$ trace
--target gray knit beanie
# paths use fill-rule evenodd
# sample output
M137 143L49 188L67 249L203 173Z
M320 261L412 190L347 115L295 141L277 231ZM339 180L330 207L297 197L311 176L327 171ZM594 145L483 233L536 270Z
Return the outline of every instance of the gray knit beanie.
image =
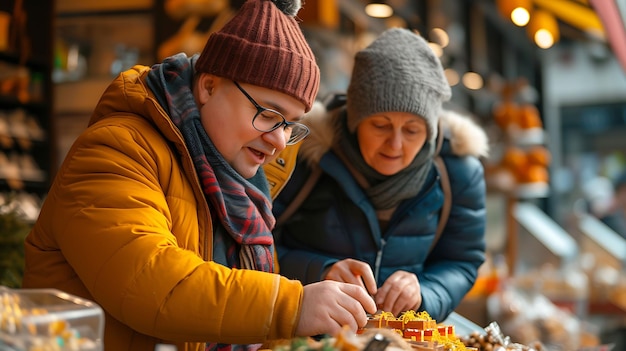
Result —
M421 116L426 120L429 131L429 140L433 142L437 134L438 115L443 102L451 98L451 90L439 59L421 36L407 29L393 28L385 31L367 47L356 54L352 75L347 94L347 123L350 131L354 132L361 121L371 115L383 112L408 112Z

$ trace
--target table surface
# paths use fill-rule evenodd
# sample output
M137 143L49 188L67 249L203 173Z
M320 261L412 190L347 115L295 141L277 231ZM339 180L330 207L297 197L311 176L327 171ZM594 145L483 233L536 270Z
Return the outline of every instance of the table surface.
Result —
M468 335L475 331L477 331L483 334L487 334L484 328L455 312L453 312L440 324L446 324L453 325L455 330L455 335Z

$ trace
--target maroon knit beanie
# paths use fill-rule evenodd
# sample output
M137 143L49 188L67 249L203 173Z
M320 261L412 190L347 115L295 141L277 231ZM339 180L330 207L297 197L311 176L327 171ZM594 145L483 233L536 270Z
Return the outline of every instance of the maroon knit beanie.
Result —
M304 103L307 112L310 110L318 92L320 81L320 73L312 51L294 17L299 9L300 0L276 2L292 7L287 9L279 9L273 0L247 0L233 18L220 30L210 36L195 66L197 71L207 73L237 81L267 88L287 94Z

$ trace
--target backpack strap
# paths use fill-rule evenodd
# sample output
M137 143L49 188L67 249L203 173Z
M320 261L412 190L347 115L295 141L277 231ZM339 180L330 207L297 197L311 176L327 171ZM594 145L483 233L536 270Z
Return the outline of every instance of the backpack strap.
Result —
M304 201L308 196L317 182L321 175L322 171L320 167L314 167L309 176L301 187L300 190L296 195L291 201L283 213L277 218L275 227L277 227L286 221L289 217L293 215L298 208Z
M428 252L430 253L440 238L447 223L451 208L452 203L452 199L450 186L449 179L446 167L444 162L442 158L438 155L434 160L435 165L439 171L441 179L440 179L442 188L444 195L444 201L443 206L441 210L438 225L436 231L435 237Z
M452 203L452 197L449 178L446 166L440 154L440 152L443 142L443 131L441 127L441 121L438 127L438 131L434 163L438 170L440 175L440 181L443 193L444 193L444 202L441 211L434 239L429 249L429 253L430 253L440 238L447 223L451 209Z

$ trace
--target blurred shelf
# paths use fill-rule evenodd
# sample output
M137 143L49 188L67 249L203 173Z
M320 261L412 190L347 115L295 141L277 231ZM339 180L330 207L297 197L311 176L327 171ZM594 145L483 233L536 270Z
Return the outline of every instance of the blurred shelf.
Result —
M588 314L617 315L626 316L626 306L620 306L610 301L606 301L602 302L590 302L588 308Z
M544 198L549 195L549 184L545 182L535 182L531 183L517 184L515 192L517 198L522 199L531 199Z
M33 101L23 102L19 101L16 97L10 96L0 95L0 109L10 109L15 108L22 107L28 110L44 110L49 107L49 103L42 101Z
M8 192L16 190L37 194L40 198L46 194L51 180L55 172L54 146L52 142L54 138L50 131L52 108L52 86L51 77L53 57L53 32L54 0L33 2L12 0L1 0L0 10L14 14L23 12L23 27L7 50L0 52L0 82L2 86L2 95L0 95L0 115L2 126L0 153L0 192Z
M77 81L58 83L55 86L55 94L54 98L55 114L86 114L90 115L107 86L112 82L113 77L102 77L90 78Z
M56 10L57 14L66 14L79 13L82 15L91 13L96 14L103 12L115 12L141 10L145 10L152 9L154 2L153 0L110 0L106 1L94 0L83 0L79 1L71 0L56 0Z
M31 57L24 62L24 65L29 66L35 69L40 69L47 70L50 64L47 60L47 58L43 58L39 57L35 58ZM21 60L18 54L14 52L10 51L0 51L0 62L5 62L13 64L20 64Z
M541 128L537 128L523 129L516 128L509 130L509 136L515 145L522 146L538 145L546 143L546 134L545 130Z
M155 32L165 24L157 21L159 9L163 7L163 0L112 0L108 1L88 0L56 0L55 34L59 49L55 53L56 64L53 74L54 90L54 129L56 133L57 159L62 161L75 140L86 127L95 107L106 89L120 72L127 70L137 64L151 66L154 62L156 41ZM66 65L71 53L78 57L74 65Z

